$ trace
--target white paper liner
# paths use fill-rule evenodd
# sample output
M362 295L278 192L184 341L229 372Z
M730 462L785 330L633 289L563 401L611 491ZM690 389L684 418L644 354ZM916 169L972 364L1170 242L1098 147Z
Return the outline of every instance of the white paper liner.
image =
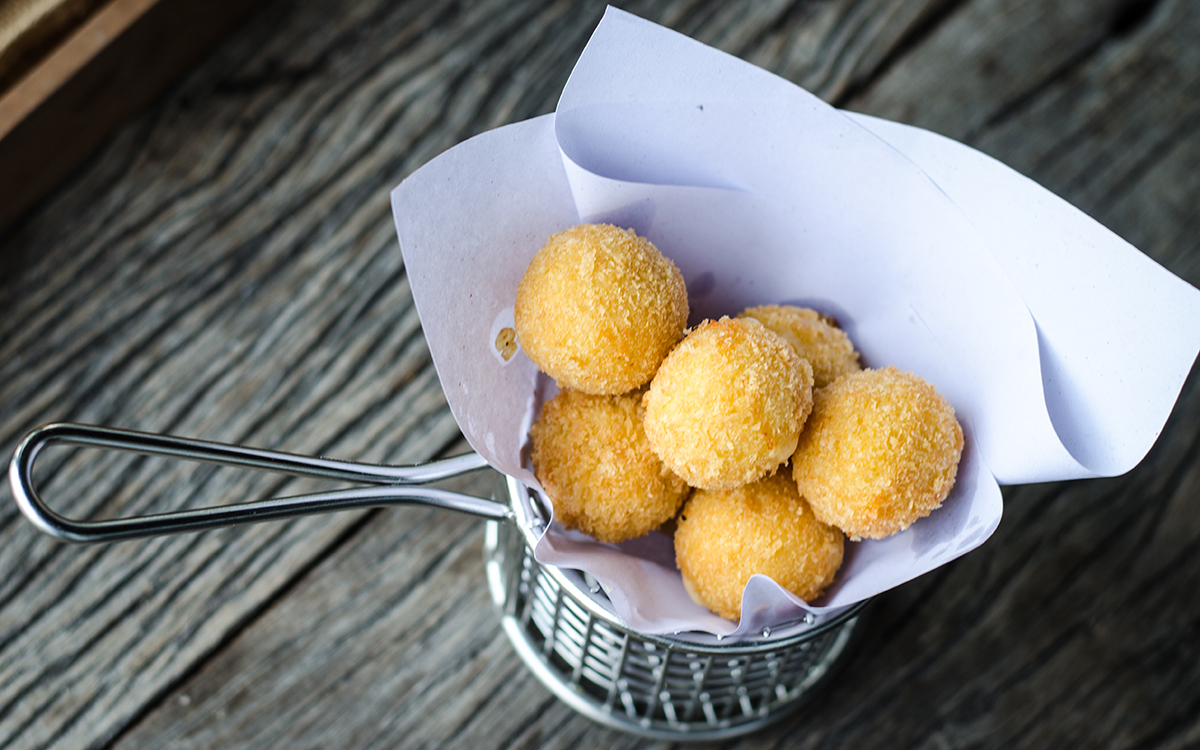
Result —
M871 366L894 365L925 377L950 399L968 435L955 489L942 509L890 539L849 544L837 582L815 606L804 605L765 577L753 578L743 597L743 621L736 627L689 601L673 566L669 540L655 536L613 547L553 525L534 550L540 562L588 571L604 585L620 618L643 633L697 632L748 635L809 612L834 613L958 557L986 540L1003 512L998 484L1120 474L1139 462L1161 430L1200 347L1200 293L1049 192L976 151L922 130L838 111L782 79L658 26L610 8L571 75L556 113L484 133L433 159L393 191L393 212L413 294L448 403L466 438L494 467L536 488L522 456L528 430L540 402L539 372L522 352L507 361L495 355L495 334L510 319L517 284L532 256L551 234L583 221L611 221L648 237L682 269L689 291L693 322L765 303L801 303L836 316Z

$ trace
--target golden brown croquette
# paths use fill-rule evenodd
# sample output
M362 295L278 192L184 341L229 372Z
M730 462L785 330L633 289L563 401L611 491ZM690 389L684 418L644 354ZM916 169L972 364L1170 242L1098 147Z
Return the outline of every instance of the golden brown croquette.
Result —
M785 341L753 319L724 319L703 322L670 353L655 376L646 395L646 432L653 449L669 468L694 487L709 489L729 489L758 479L773 471L790 457L812 402L812 369Z
M603 542L617 542L644 535L674 517L689 489L683 480L671 473L651 450L643 428L642 391L619 396L597 396L564 390L544 406L532 429L532 460L537 478L554 505L555 518L569 528L578 529Z
M962 429L956 420L953 408L930 384L913 374L891 367L846 375L814 393L814 406L793 458L793 472L800 494L808 501L819 519L843 530L851 538L880 539L899 532L940 506L953 487L964 442Z
M686 290L681 272L646 239L614 225L580 225L551 236L530 263L518 287L514 315L518 343L534 363L561 386L593 394L620 394L647 383L669 351L682 338L688 315Z
M807 359L813 368L814 388L823 387L842 375L860 370L859 357L847 335L830 320L811 309L788 305L764 305L747 309L738 317L748 317L756 319L790 343L801 357Z
M766 575L807 603L815 599L832 581L843 559L844 534L817 519L786 473L780 473L730 491L696 490L683 508L675 534L676 559L686 588L695 600L721 616L736 621L740 618L743 589L753 574Z

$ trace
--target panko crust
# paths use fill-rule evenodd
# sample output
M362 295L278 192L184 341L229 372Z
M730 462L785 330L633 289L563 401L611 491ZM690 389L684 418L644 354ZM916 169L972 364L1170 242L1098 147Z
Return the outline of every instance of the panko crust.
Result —
M792 345L800 356L808 360L812 367L815 388L824 387L842 375L859 371L861 367L858 354L848 336L833 322L811 309L788 305L764 305L746 309L739 317L756 319Z
M634 232L609 225L582 224L551 236L530 263L518 287L514 313L517 342L535 364L562 386L592 394L620 394L649 382L664 357L683 336L688 314L686 287L679 269L647 240Z
M707 489L730 489L756 480L777 469L791 454L812 404L812 368L785 341L752 319L723 319L701 323L664 360L646 394L646 433L653 448L666 465L692 486Z
M565 389L545 405L531 429L533 471L553 503L556 521L608 543L643 536L674 517L690 489L685 482L667 469L651 449L644 432L641 390L620 396L595 396Z
M840 531L819 521L786 474L780 473L730 491L695 491L681 513L675 535L676 560L689 594L698 602L724 618L740 620L742 593L752 574L766 575L800 598L811 603L832 582L843 560L844 538Z
M963 433L950 404L932 386L918 376L890 367L850 374L815 392L813 409L793 458L793 475L801 495L809 502L818 518L841 529L853 539L880 539L899 532L942 505L954 484L964 442Z

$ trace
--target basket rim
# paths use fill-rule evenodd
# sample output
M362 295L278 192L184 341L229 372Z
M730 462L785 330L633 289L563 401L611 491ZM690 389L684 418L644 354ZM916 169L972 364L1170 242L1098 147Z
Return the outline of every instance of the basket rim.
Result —
M699 633L694 635L715 639L717 643L707 643L678 635L644 633L626 624L594 594L579 585L574 576L583 577L580 571L569 571L538 561L538 565L566 592L592 615L622 633L627 633L664 648L696 654L719 655L766 653L810 640L841 626L849 620L859 615L872 599L855 603L806 629L780 637L766 636L718 636ZM512 520L522 534L525 543L532 554L537 542L537 536L545 525L545 518L529 516L519 498L521 493L531 491L521 480L502 473L507 500L513 511ZM780 626L794 624L794 620Z

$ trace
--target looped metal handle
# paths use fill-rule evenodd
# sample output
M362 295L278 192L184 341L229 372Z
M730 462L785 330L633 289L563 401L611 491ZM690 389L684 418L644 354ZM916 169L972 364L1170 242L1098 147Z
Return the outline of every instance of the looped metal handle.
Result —
M191 531L326 512L393 505L416 504L458 511L492 520L509 520L512 509L504 503L419 485L487 467L485 459L474 453L414 466L383 466L320 458L170 436L73 423L55 423L34 429L20 441L10 464L9 479L16 502L23 514L44 533L70 542L103 542ZM159 514L98 521L80 521L62 517L47 506L33 485L33 466L41 450L52 444L74 445L177 458L199 462L263 470L283 474L358 482L370 486Z

